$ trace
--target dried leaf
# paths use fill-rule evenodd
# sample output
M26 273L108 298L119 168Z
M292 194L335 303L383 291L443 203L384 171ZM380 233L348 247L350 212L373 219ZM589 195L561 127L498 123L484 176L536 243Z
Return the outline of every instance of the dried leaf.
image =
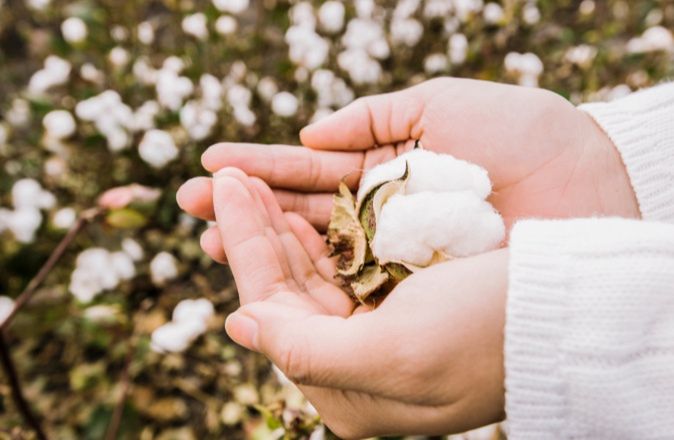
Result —
M364 230L369 244L373 240L376 230L377 219L384 203L393 195L404 191L405 185L409 177L409 165L406 163L405 171L400 178L383 183L373 188L363 199L359 206L358 218Z
M352 277L360 271L365 263L367 244L365 234L356 214L355 205L355 200L348 187L342 182L339 187L339 193L333 197L333 207L327 233L328 241L334 255L338 256L337 270L340 277Z
M388 282L390 278L388 273L382 269L378 264L372 264L364 267L362 271L357 276L350 284L354 295L358 301L363 302L371 295L378 291L383 286Z

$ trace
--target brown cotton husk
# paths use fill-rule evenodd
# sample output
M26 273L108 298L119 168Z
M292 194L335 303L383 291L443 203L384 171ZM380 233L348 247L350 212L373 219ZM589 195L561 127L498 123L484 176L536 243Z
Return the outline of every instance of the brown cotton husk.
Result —
M406 167L404 174L399 178L384 183L374 188L358 203L344 182L339 185L339 191L333 198L333 207L327 233L328 242L332 255L337 256L337 277L356 300L362 303L371 295L388 293L393 286L408 276L412 272L401 264L391 263L380 266L371 253L370 244L375 236L377 219L382 206L391 195L402 191L409 176L409 167Z

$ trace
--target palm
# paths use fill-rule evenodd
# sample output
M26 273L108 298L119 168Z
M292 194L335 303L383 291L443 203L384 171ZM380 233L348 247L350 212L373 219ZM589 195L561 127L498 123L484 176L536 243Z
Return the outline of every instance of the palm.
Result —
M412 148L416 139L420 139L425 148L449 154L480 165L488 170L494 190L490 200L503 216L508 227L519 218L534 217L557 218L599 215L638 216L636 201L620 158L609 140L589 117L558 96L549 92L479 81L448 79L439 79L393 94L373 96L357 101L326 119L306 128L301 134L303 142L311 148L227 143L214 145L203 156L204 167L213 172L226 166L236 167L251 175L260 177L271 186L283 210L297 212L320 230L327 226L332 204L332 195L343 178L354 191L363 171ZM198 178L186 184L179 195L179 201L186 210L200 217L212 219L212 195L206 178ZM216 234L211 233L213 240L205 240L207 251L217 259L219 246Z

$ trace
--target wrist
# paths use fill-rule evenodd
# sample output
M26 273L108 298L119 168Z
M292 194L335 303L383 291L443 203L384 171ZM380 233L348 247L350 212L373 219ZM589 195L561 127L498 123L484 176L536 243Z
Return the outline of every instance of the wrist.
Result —
M600 215L630 218L641 218L637 198L626 167L619 151L607 134L590 115L578 109L585 121L588 128L582 151L589 152L590 169L594 177L594 189L601 210Z

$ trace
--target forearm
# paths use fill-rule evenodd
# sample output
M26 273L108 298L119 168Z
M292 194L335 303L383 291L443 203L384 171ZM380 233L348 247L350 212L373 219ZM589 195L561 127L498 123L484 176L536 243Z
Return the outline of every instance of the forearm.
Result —
M510 249L510 272L505 345L506 385L506 408L513 439L536 439L665 438L674 432L674 302L674 225L619 219L584 219L560 221L525 221L516 225L512 233Z
M644 219L674 223L674 82L638 92L610 103L593 103L581 105L580 109L591 115L607 134L616 146L621 155L637 197L641 213Z

